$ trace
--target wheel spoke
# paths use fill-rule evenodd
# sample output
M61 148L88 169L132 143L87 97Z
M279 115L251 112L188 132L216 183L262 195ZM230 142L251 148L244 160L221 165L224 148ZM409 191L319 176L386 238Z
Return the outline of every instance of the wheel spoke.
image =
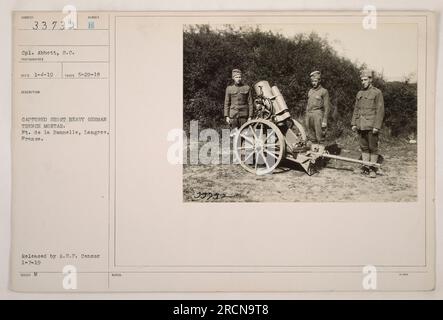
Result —
M266 160L266 156L265 158L264 153L262 150L262 157L265 164L268 169L270 168L270 167L267 161Z
M268 140L275 132L272 128L270 133L269 133L264 141L265 144Z
M245 164L247 161L251 156L252 154L253 156L254 152L253 152L249 153L249 154L243 161Z
M270 155L277 160L278 159L277 155L272 152L270 152L270 151L265 149L264 151L269 155Z
M254 141L250 138L243 134L239 135L242 137L247 141L253 145L254 145Z
M252 129L252 133L255 140L259 140L258 139L256 135L255 130L258 124L254 125L256 126L249 127Z
M263 125L261 125L260 128L260 137L259 137L261 141L263 137Z

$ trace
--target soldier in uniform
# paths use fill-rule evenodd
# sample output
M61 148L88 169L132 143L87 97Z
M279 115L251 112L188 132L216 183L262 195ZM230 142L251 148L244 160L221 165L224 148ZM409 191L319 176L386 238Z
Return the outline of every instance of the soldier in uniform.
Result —
M323 130L327 127L327 121L330 108L330 103L328 90L322 87L320 83L321 81L321 73L318 71L314 71L310 73L312 87L308 93L308 100L305 119L305 122L308 134L308 139L314 143L324 143L324 134Z
M372 85L372 72L368 70L362 71L360 76L362 85L362 89L357 93L351 125L353 131L358 132L359 136L359 142L362 154L362 160L370 162L377 163L378 159L378 148L379 132L381 128L384 116L384 102L382 92ZM362 166L361 172L364 174L368 174L372 178L376 178L376 168L374 167Z
M237 129L241 127L244 123L251 119L253 112L253 104L251 88L247 85L242 82L242 72L238 69L233 69L232 72L232 77L234 84L227 87L226 90L224 105L224 116L228 124Z

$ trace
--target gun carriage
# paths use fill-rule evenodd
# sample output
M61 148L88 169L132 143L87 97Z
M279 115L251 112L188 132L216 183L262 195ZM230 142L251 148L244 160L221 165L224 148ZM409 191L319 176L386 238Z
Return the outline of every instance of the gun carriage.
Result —
M380 168L380 164L344 157L330 153L325 145L312 143L307 138L306 132L302 124L291 117L288 107L277 86L270 87L268 81L259 81L253 86L257 97L254 101L255 111L254 118L241 126L234 138L234 152L236 159L245 170L260 175L271 173L279 166L284 159L299 164L309 176L316 172L316 164L322 159L333 159Z

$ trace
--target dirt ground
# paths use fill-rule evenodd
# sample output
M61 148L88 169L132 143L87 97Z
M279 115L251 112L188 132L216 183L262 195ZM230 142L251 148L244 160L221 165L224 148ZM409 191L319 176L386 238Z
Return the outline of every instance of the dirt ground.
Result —
M336 160L331 160L314 175L309 176L296 165L285 163L271 174L259 176L246 171L239 164L219 165L184 165L183 172L183 179L184 201L215 202L360 202L392 202L417 201L417 146L403 141L395 143L382 143L379 151L383 155L382 174L373 179L356 172L360 165ZM360 155L357 145L342 146L341 156L356 158Z

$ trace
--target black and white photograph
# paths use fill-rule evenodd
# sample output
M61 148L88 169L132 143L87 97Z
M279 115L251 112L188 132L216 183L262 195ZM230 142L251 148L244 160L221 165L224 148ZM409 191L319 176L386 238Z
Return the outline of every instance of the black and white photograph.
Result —
M370 23L280 24L190 24L183 26L183 129L185 134L183 161L183 202L413 202L417 200L418 101L417 97L418 53L418 29L416 24L384 23Z
M10 188L7 226L10 246L4 253L8 268L9 289L15 296L77 293L106 294L165 294L169 296L237 297L323 297L388 298L401 291L404 297L426 291L430 298L438 284L437 233L439 140L441 69L437 59L439 12L395 10L363 4L345 11L337 6L319 9L256 9L160 11L94 7L91 12L71 5L62 10L11 6L7 12L10 20L8 71L3 74L5 85L0 88L10 88L10 148ZM219 315L218 308L189 309L190 304L177 304L169 310L169 316L194 315L201 317L222 316L238 309L259 315L257 305L231 308L229 301ZM269 308L271 319L282 318Z

